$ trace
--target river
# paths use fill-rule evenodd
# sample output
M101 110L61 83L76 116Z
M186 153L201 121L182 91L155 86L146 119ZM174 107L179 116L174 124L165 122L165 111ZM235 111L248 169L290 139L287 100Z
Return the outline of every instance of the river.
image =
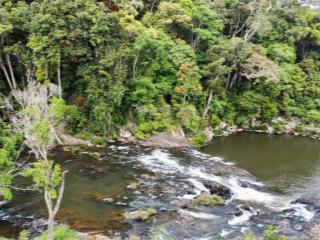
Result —
M209 145L199 150L189 148L170 150L155 148L149 148L133 145L112 145L104 149L81 149L77 154L56 149L51 156L69 170L63 202L57 220L68 223L71 227L80 231L93 231L111 236L116 235L127 236L131 234L150 236L154 232L159 231L178 240L187 239L234 239L249 230L260 235L270 224L280 226L283 233L289 236L303 237L310 224L320 221L318 207L303 201L295 201L303 196L320 197L319 183L320 179L320 145L318 140L302 137L272 135L249 133L240 133L230 136L216 139ZM0 233L10 236L16 235L17 230L11 225L7 227L7 222L26 223L45 216L45 207L40 193L16 192L13 200L2 207L0 213L0 219L7 221L0 224ZM193 200L203 192L220 191L222 187L230 192L223 191L222 195L226 200L226 204L217 206L194 206ZM123 212L129 212L150 207L157 209L157 215L146 222L132 220L126 221L123 216ZM212 183L219 187L212 189Z

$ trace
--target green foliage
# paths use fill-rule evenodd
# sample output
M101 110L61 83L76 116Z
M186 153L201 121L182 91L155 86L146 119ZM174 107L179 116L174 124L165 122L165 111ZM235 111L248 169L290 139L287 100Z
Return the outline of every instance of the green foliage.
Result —
M218 126L219 125L221 121L219 117L217 115L213 114L212 114L210 119L210 123L214 126Z
M283 121L279 121L272 123L271 127L272 126L273 128L275 132L282 132L284 129L286 123Z
M156 134L160 133L166 130L167 128L167 123L163 121L152 121L148 122L144 122L139 125L138 126L135 131L135 136L139 139L144 139Z
M53 161L42 160L37 162L33 163L31 167L25 168L21 174L21 175L25 177L31 177L33 180L35 187L39 189L39 190L43 190L49 193L50 197L53 199L57 198L57 188L60 184L61 180L61 169L59 165L54 163Z
M14 134L8 125L0 118L0 190L0 194L3 195L4 199L12 199L12 193L10 187L13 179L13 175L15 172L15 167L14 162L23 139L20 134Z
M265 231L263 235L263 240L288 240L288 238L284 236L278 235L275 228L271 224ZM257 239L253 233L249 233L245 234L244 240L255 240Z
M169 129L171 125L179 124L192 136L207 123L217 127L219 121L242 126L254 118L268 123L275 117L297 117L306 124L319 124L320 97L320 22L317 11L300 5L294 1L287 1L279 9L274 3L270 8L266 1L249 2L228 0L222 1L188 0L164 1L113 1L112 7L103 1L6 1L0 2L0 59L4 63L9 55L18 86L23 87L30 76L43 83L56 83L61 80L64 99L52 99L50 103L53 119L37 118L30 130L38 140L48 143L52 141L47 134L53 124L63 121L69 134L86 132L106 138L118 136L120 126L131 121L138 126L136 133L140 139ZM0 91L6 94L10 91L3 68L0 77ZM23 113L31 117L38 111L37 106L32 106ZM71 102L77 106L67 105Z
M77 240L79 239L76 234L76 232L72 230L66 225L59 225L54 228L53 239L56 240L67 240L65 239L72 240ZM46 232L35 238L35 240L46 240L48 237Z
M179 107L181 108L177 114L177 117L182 124L182 125L188 132L195 133L197 132L200 126L201 122L201 118L198 113L196 109L193 105L183 105Z
M261 100L261 95L253 91L246 91L239 97L238 104L239 109L240 113L245 115L248 117L253 117L258 116L260 109L262 98Z
M192 135L191 135L189 139L194 146L199 147L203 146L207 143L207 139L206 135L202 132L198 132L200 133L196 133Z
M86 119L84 115L79 109L77 106L73 105L69 105L66 110L65 117L66 127L66 131L72 134L75 134L79 132L84 128L85 128Z
M306 116L302 119L308 123L314 123L319 125L320 123L320 111L314 110L309 110L306 114Z
M276 230L273 226L269 226L267 230L264 233L264 240L284 240L288 239L286 237L277 235Z
M294 48L289 46L286 44L281 44L277 43L279 44L273 44L268 47L267 52L268 57L278 63L294 63L296 59L296 55L295 50Z

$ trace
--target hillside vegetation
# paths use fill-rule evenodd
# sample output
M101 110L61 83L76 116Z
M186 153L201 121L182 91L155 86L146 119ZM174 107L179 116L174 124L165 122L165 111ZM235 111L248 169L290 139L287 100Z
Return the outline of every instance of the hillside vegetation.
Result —
M59 93L68 104L66 120L68 133L87 135L91 133L104 137L118 137L120 127L129 122L136 125L134 133L140 139L181 126L196 144L205 142L204 129L209 126L217 135L221 129L221 121L228 125L247 126L254 120L272 124L279 128L283 122L274 120L280 115L284 121L293 118L298 118L302 129L305 124L320 125L320 16L318 11L302 6L297 1L235 0L130 0L115 1L77 0L30 0L22 1L0 0L0 91L6 95L13 88L23 87L28 80L33 79L45 83L51 82L59 85Z

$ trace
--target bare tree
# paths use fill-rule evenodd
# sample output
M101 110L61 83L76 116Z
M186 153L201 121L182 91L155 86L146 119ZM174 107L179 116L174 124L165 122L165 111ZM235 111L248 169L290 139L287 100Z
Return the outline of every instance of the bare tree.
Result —
M24 144L29 148L38 160L40 162L44 162L44 164L49 164L48 156L48 152L56 143L63 144L59 137L63 130L63 123L57 115L56 109L52 100L54 97L59 95L59 87L53 84L45 85L30 79L27 86L22 90L14 87L8 97L1 96L2 103L15 131L23 134L25 138ZM59 209L62 200L64 189L66 171L61 174L59 172L60 184L55 203L54 202L55 196L53 196L49 190L52 185L50 179L40 186L36 186L44 190L44 198L46 203L49 216L48 221L48 240L53 240L53 233L54 219ZM45 172L44 176L50 176L53 166L51 166L43 169L47 172ZM49 183L50 187L44 185Z

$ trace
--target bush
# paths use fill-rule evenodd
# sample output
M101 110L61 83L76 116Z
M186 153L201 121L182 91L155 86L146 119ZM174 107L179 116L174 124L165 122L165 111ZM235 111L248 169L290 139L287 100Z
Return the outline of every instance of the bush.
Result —
M211 117L210 121L213 126L218 126L219 125L221 121L219 117L217 115L213 114Z
M272 128L273 128L275 132L282 132L284 129L286 123L283 121L277 121L279 122L275 122L272 124Z
M203 146L207 143L207 139L206 135L202 132L196 134L191 136L190 139L191 142L194 146L199 147Z
M80 111L79 110L77 106L73 105L69 105L67 108L66 113L66 130L71 134L75 134L81 131L85 124L86 119L82 112Z
M167 130L168 124L163 121L149 121L151 122L146 122L139 124L135 131L135 136L139 139L144 139L156 134L160 133L166 130Z
M182 124L182 125L188 132L195 133L199 128L201 124L201 119L196 109L193 105L182 105L177 115L178 118Z
M315 110L311 110L307 112L305 117L304 120L305 122L310 123L320 124L320 111Z
M270 225L267 230L266 229L263 235L263 240L287 240L289 239L284 236L278 235L274 227ZM255 235L252 233L248 233L246 234L245 235L244 240L255 240L257 239Z
M273 226L269 226L267 230L264 233L264 240L286 240L288 239L284 236L277 235L276 230Z
M239 97L238 106L241 114L247 115L250 119L250 117L254 117L258 115L260 111L261 101L261 95L253 91L246 91L240 96Z
M262 110L261 119L264 121L271 121L273 117L275 117L278 113L277 103L275 102L271 102L269 97L263 97L262 104Z
M295 132L300 133L304 133L305 131L304 125L302 124L298 124L294 129Z
M277 62L277 63L281 63L285 62L290 63L294 63L296 58L295 48L289 46L286 44L273 44L267 48L267 56L271 59Z
M76 231L71 230L67 225L59 225L55 227L54 232L54 240L78 240L78 238L75 232ZM34 239L37 240L47 240L48 236L47 237L47 232L45 232L38 237Z

